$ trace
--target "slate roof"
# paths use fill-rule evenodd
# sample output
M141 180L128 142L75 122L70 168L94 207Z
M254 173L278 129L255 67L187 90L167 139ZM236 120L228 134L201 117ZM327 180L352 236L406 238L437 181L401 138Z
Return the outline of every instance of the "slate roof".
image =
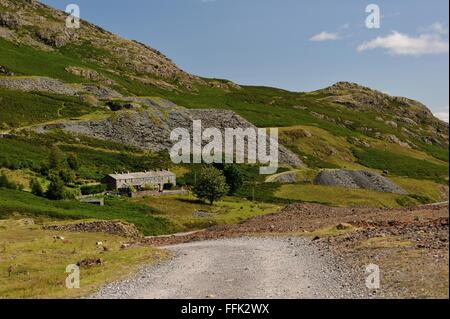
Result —
M116 180L140 179L144 178L159 177L174 177L175 173L165 170L161 170L163 171L157 171L139 172L127 173L113 174L109 174L110 177Z

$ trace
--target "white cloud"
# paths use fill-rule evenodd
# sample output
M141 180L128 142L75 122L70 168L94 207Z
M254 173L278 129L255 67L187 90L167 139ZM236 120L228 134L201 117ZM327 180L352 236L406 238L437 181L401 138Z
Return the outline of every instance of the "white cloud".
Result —
M448 39L444 39L440 36L435 34L422 34L417 37L414 37L394 31L390 35L383 37L377 37L377 38L359 45L357 49L360 52L377 48L386 49L390 54L397 55L409 55L418 56L428 54L441 54L449 52L449 44Z
M434 114L435 116L436 117L445 122L449 123L449 113L447 112L439 112Z
M419 28L419 32L424 33L429 33L429 32L442 35L448 35L449 33L449 28L440 22L436 22L431 25L426 27L421 27Z
M338 33L333 33L324 31L318 34L317 34L310 38L310 41L318 42L327 41L338 40L340 37Z

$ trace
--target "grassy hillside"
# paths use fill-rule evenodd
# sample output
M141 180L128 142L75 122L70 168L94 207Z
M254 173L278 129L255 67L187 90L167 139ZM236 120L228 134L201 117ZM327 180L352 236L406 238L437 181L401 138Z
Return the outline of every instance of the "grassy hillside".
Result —
M154 210L149 206L130 202L126 200L115 199L107 200L104 207L81 203L77 201L52 201L20 191L3 189L0 188L0 218L6 218L18 213L26 216L73 220L80 219L94 219L117 220L123 220L135 224L142 233L146 235L150 235L167 234L173 230L172 226L168 220L160 217L153 216Z
M0 101L1 105L0 120L0 129L4 130L9 129L26 126L39 123L49 122L53 120L76 117L93 112L94 108L83 100L79 98L53 94L38 92L27 93L4 89L0 88Z
M280 143L295 153L308 167L308 171L296 173L301 177L299 183L288 185L266 182L266 176L258 175L258 167L239 165L244 177L244 185L233 198L224 201L211 208L212 218L192 218L194 210L209 208L184 197L153 200L132 201L117 199L107 200L107 207L92 207L73 201L50 201L16 190L0 189L0 216L9 216L15 212L55 218L121 218L134 223L146 234L158 234L201 227L211 224L237 222L242 218L269 212L276 206L296 201L320 202L332 205L406 206L445 198L444 184L448 184L448 126L434 118L429 110L419 102L390 96L352 83L342 82L316 92L291 92L281 89L258 86L240 86L225 80L201 78L184 72L160 52L140 43L121 38L85 21L80 30L63 32L65 14L36 2L1 0L0 8L7 18L0 18L3 30L0 34L0 133L10 133L0 140L0 169L26 191L30 191L29 181L35 177L47 187L53 174L62 172L45 172L51 151L56 145L65 159L73 153L79 162L79 167L73 170L74 178L68 185L73 191L87 184L98 183L104 175L117 171L139 171L169 167L177 172L178 177L189 185L194 183L200 165L173 166L165 152L157 154L128 146L84 136L70 134L57 129L45 134L37 134L30 126L41 123L52 124L73 119L94 121L108 117L116 118L117 114L108 108L111 102L123 101L128 97L153 97L166 99L183 107L194 109L230 109L258 127L280 127ZM409 192L409 197L358 190L347 190L312 185L313 175L324 169L335 168L370 170L381 173L397 182ZM62 87L77 88L95 87L100 93L96 95L88 90L80 90L70 96L33 82L37 76L59 81ZM29 81L34 85L32 90L16 87L13 91L8 84L17 79ZM281 167L277 173L288 171L292 167ZM106 91L114 94L100 94Z

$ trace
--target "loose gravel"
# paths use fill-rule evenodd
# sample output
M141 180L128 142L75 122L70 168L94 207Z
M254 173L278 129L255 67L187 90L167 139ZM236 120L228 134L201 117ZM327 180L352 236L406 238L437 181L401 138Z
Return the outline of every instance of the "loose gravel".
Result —
M333 255L327 250L315 245L310 239L282 237L264 238L245 237L241 238L213 240L164 247L174 254L172 259L157 265L144 267L127 280L106 285L91 298L102 299L154 299L229 298L234 299L247 298L251 299L256 298L266 299L273 298L297 299L304 298L312 299L321 298L369 298L369 293L364 284L364 269L354 269L347 267L339 257Z

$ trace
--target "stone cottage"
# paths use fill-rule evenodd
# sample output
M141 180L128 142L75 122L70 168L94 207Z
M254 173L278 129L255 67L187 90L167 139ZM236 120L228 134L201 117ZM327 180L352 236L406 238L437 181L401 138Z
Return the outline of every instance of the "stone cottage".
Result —
M102 179L102 183L108 185L108 190L123 190L128 189L131 185L138 190L142 190L146 187L153 187L157 190L162 191L165 184L169 184L176 185L176 174L171 172L167 170L161 170L157 171L152 171L128 173L119 173L111 174Z

